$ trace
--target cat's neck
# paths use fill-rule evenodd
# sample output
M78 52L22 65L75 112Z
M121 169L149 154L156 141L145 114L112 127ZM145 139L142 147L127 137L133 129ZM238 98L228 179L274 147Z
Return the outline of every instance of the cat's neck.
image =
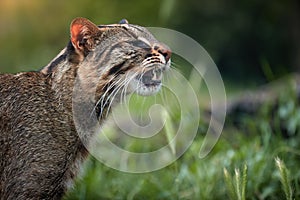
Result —
M72 111L72 96L74 85L75 80L77 73L77 66L71 63L66 58L57 63L57 65L52 67L52 72L48 74L49 80L51 87L54 92L57 99L57 104L65 109L70 112Z
M70 43L66 48L61 51L48 65L43 68L40 72L47 75L52 88L55 93L57 100L57 104L65 109L69 112L73 112L74 103L90 107L92 110L86 108L86 113L90 112L95 115L98 120L101 120L106 117L109 112L108 107L112 105L110 101L105 98L110 97L111 90L114 88L109 88L110 84L104 77L102 81L102 77L101 72L98 72L97 69L90 66L85 66L85 61L81 62L79 57L74 50ZM98 103L100 99L101 103Z

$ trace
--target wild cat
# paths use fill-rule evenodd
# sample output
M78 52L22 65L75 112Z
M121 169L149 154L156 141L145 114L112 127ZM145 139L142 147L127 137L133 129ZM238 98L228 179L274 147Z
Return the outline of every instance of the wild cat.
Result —
M73 114L74 104L73 92L75 87L87 94L87 99L83 95L76 99L77 105L86 105L93 108L92 112L98 120L98 123L103 123L105 119L103 113L111 110L110 106L119 101L121 95L135 92L140 95L152 95L160 90L163 72L170 67L171 50L164 44L156 40L152 34L143 27L130 24L125 20L121 20L119 24L103 25L97 26L85 18L77 18L72 21L70 28L71 37L67 46L48 65L38 72L26 72L15 74L0 74L0 199L60 199L66 191L67 187L77 174L80 164L88 157L88 152L81 139L89 140L92 133L83 130L78 132L75 126ZM82 110L89 114L89 110ZM91 127L95 124L87 124Z

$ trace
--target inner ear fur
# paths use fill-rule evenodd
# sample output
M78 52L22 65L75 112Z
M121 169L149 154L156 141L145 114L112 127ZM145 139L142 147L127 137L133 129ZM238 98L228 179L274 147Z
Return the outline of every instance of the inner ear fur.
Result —
M93 23L87 19L83 18L75 18L72 22L70 26L71 40L72 44L77 52L86 56L86 54L94 48L95 44L95 38L100 36L101 32L99 28Z

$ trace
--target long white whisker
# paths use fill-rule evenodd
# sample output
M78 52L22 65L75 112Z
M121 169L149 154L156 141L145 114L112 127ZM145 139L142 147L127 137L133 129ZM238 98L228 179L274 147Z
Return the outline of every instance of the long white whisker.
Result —
M126 76L126 78L120 83L119 84L109 96L107 99L107 101L110 100L109 107L108 105L107 115L108 113L108 112L116 96L119 92L122 87L122 92L124 88L124 87L128 87L128 85L133 78L138 74L136 73L134 74L129 78ZM107 103L106 101L105 104ZM122 93L121 94L122 96Z
M136 91L144 85L140 84L142 83L142 79L144 75L147 71L146 72L144 67L142 70L143 70L137 82L138 84L136 88L135 87L135 91Z
M122 87L125 81L126 80L121 80L120 78L121 81L114 85L116 86L114 89L109 95L106 99L105 103L103 104L106 105L106 104L115 93L119 91Z
M128 80L124 79L126 80L122 80L124 81L118 86L117 87L109 96L106 103L105 104L110 100L107 110L106 115L106 118L108 114L114 100L116 96L117 94L118 96L119 91L123 88L125 84Z
M119 80L117 81L112 83L101 96L101 97L97 102L94 107L90 116L91 117L93 113L94 113L96 109L99 105L101 103L100 109L101 107L100 113L102 113L103 109L102 111L103 106L103 102L105 98L105 97L111 88L113 88L119 81ZM109 84L115 77L114 75L103 87L103 88Z
M124 88L127 88L129 83L130 83L133 78L135 78L135 76L139 73L137 73L133 74L129 79L126 75L126 77L123 81L119 86L119 87L114 90L114 94L111 94L110 96L114 95L113 96L111 99L110 103L108 107L107 113L108 115L108 112L116 96L119 92L122 87L122 91L120 95L120 98L122 98L122 93L124 92ZM124 99L126 94L127 93L124 93ZM109 98L110 100L110 97Z
M121 92L121 102L123 102L127 103L126 100L127 89L129 84L132 79L133 78L135 77L137 73L133 74L134 75L130 78L127 77L131 74L127 73L125 79L125 80L129 80L125 83L124 82L124 86Z

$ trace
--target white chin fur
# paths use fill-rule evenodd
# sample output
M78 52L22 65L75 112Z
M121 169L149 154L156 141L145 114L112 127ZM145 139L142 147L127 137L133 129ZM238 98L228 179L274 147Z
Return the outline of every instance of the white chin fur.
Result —
M138 94L139 95L144 96L148 96L156 94L161 88L161 84L153 86L146 86L142 83L135 80L131 81L131 82L129 86L132 92L134 92Z
M161 88L161 84L153 86L144 86L146 85L141 86L138 88L137 89L135 92L139 95L144 96L148 96L156 94Z

